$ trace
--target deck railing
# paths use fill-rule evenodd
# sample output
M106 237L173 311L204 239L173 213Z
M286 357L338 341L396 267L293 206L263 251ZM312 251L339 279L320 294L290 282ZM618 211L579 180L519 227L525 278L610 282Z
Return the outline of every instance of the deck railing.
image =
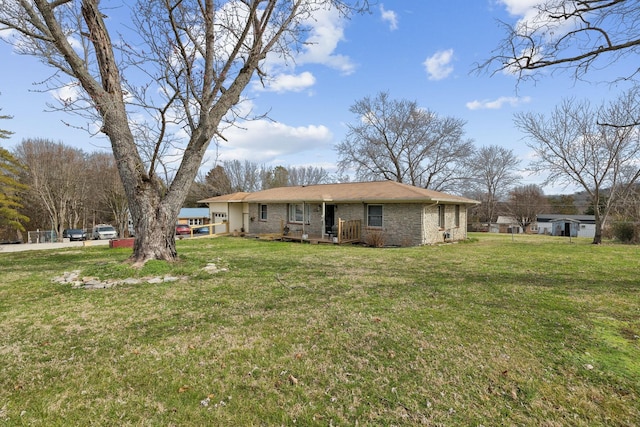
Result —
M338 219L337 224L336 235L319 235L309 234L299 229L297 230L290 230L283 220L281 222L280 233L283 239L289 240L304 241L325 242L327 243L332 242L340 244L345 243L359 242L361 240L362 226L362 220L348 220Z
M361 237L361 232L362 228L361 224L361 220L346 220L338 219L338 243L344 243L355 242L360 241Z
M196 225L190 225L191 233L190 233L191 237L196 236L214 236L222 234L229 234L229 224L226 220L222 222L215 223ZM218 231L221 227L223 231Z

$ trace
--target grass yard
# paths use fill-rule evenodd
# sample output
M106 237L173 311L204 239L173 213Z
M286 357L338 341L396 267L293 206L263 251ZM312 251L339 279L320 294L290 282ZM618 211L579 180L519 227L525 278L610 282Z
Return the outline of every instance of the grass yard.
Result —
M151 261L139 272L122 263L131 250L100 247L0 254L0 425L67 426L71 425L122 426L292 426L418 425L439 426L638 426L640 422L640 247L620 245L591 245L589 240L548 237L475 234L470 243L412 248L382 249L258 241L239 238L197 239L178 241L181 262L171 265ZM187 278L171 283L122 285L109 289L78 289L51 280L73 269L102 280L171 275ZM218 271L204 271L206 265L214 263Z

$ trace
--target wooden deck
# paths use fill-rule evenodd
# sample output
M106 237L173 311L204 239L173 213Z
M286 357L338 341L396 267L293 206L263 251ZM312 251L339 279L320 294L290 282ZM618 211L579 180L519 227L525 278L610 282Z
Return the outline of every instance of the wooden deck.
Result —
M337 235L319 235L304 233L301 231L285 231L284 222L282 226L281 240L286 241L291 241L308 242L314 244L324 243L331 244L336 244L355 243L361 241L361 221L357 220L345 220L339 219L338 222Z

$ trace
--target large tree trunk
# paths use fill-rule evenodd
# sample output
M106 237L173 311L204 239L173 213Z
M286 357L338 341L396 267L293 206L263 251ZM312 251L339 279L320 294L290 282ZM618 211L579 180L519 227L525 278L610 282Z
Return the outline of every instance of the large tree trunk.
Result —
M602 226L600 221L596 219L595 226L595 232L592 244L601 244L602 240Z
M135 235L135 241L132 255L129 260L135 267L140 267L150 260L176 261L177 257L175 238L175 225L184 196L175 190L167 189L163 182L154 175L150 176L146 174L135 174L125 165L139 163L139 158L130 145L126 144L122 147L112 141L115 156L118 162L123 185L129 201L129 207Z
M134 266L140 267L150 260L176 261L177 257L175 234L175 225L177 221L180 209L186 197L189 186L195 179L202 158L207 146L204 142L200 144L200 153L190 149L185 152L181 165L169 188L155 175L135 173L136 168L130 168L126 165L137 165L143 167L134 145L126 139L131 137L128 128L118 127L125 131L121 134L125 139L112 138L112 145L125 191L127 196L135 234L134 250L130 260ZM208 137L197 131L191 139Z
M167 191L160 180L153 179L142 188L138 187L134 194L130 208L135 235L134 249L130 260L134 266L140 267L150 260L176 261L177 257L175 234L175 226L179 212L187 192ZM125 184L125 189L130 186L130 182Z
M135 239L133 253L130 260L134 266L141 267L146 261L155 259L160 260L173 261L177 259L177 254L175 238L175 219L161 209L156 209L153 215L146 215L136 222L134 219Z
M594 210L595 228L595 232L592 244L601 244L602 240L602 228L603 218L599 211L600 207L599 206L599 198L596 198L594 204Z

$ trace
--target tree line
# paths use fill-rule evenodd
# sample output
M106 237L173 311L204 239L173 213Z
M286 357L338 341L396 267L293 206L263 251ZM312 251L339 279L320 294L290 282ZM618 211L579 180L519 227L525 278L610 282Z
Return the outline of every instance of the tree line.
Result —
M120 231L121 235L127 232L128 206L113 156L109 153L86 153L79 149L45 139L25 139L10 153L16 166L10 174L4 173L5 178L9 177L19 184L15 192L14 218L20 218L19 224L9 224L6 220L8 215L3 215L3 238L7 240L27 240L27 236L22 234L27 230L53 230L61 240L64 228L75 228L88 229L96 224L106 222L113 223ZM7 191L4 186L1 193Z
M216 165L205 174L199 174L190 189L185 202L185 207L194 207L198 205L198 201L210 197L239 192L253 192L277 187L321 184L342 181L346 178L331 174L322 167L310 166L280 166L272 167L247 160L228 160Z

